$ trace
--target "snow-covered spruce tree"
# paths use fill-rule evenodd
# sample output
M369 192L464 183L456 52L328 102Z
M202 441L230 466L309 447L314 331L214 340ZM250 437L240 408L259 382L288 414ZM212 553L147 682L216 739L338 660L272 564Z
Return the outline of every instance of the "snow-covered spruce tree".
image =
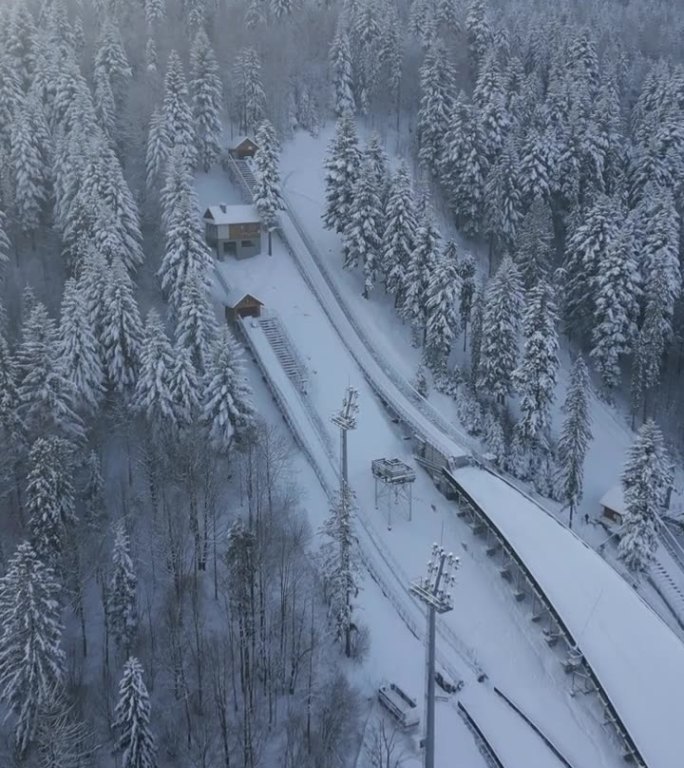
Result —
M240 348L228 328L224 326L213 346L213 353L206 375L202 407L202 417L208 428L211 442L216 450L223 453L228 453L235 442L238 446L250 439L255 426L255 416L251 389L246 381Z
M471 105L467 103L465 95L461 92L455 102L443 140L443 152L440 158L440 177L443 185L447 191L449 201L458 225L469 235L475 235L480 232L483 218L486 159L483 152L477 117Z
M220 142L222 130L221 117L221 107L223 99L223 89L215 55L204 28L200 28L195 38L190 56L190 68L191 74L190 87L199 165L207 173L220 154Z
M513 142L508 142L499 155L489 172L485 186L485 226L490 239L490 261L494 251L512 253L522 215L522 200L519 192L518 175L518 157Z
M355 110L353 88L351 55L348 35L346 29L340 25L333 40L330 53L330 65L332 74L334 111L338 117L347 114L352 115Z
M94 104L100 127L111 142L115 142L117 135L117 110L114 96L108 74L102 69L95 70Z
M411 385L416 392L423 398L428 397L429 387L428 378L426 370L423 365L418 365L415 375L411 381Z
M4 285L6 274L7 266L10 260L10 254L11 246L9 237L7 233L6 215L2 209L0 209L0 288Z
M103 351L103 362L108 384L115 392L123 393L132 389L136 381L142 333L142 324L137 303L133 291L133 283L123 263L118 258L109 267L103 289L102 335L100 339Z
M618 548L619 556L631 571L645 571L658 546L657 535L660 515L665 511L668 492L672 482L672 467L665 448L661 432L653 420L648 420L640 429L629 451L622 478L625 507L624 525Z
M270 5L271 11L275 19L280 20L292 14L295 4L295 0L270 0Z
M94 64L95 70L103 70L108 76L118 100L122 97L127 81L131 78L132 74L123 45L120 32L115 22L111 16L107 16L103 22L97 45Z
M122 753L122 768L157 768L155 741L150 726L151 707L148 692L143 679L143 668L136 657L131 656L124 665L122 677L119 686L119 699L115 709L112 727L117 736L116 751Z
M44 563L59 571L63 552L67 527L75 523L74 491L71 479L71 449L67 442L55 437L44 438L40 437L32 445L29 457L29 471L27 477L27 505L31 543L35 551Z
M162 172L168 159L170 142L167 132L166 122L163 113L155 109L150 119L146 152L146 179L147 187L150 191L155 188L161 177Z
M208 274L211 267L212 258L200 227L200 220L195 197L186 191L182 191L173 208L166 233L166 241L165 252L158 273L161 279L162 288L174 313L178 311L185 288L191 275L195 274L203 277Z
M165 0L145 0L144 4L146 21L151 27L162 20L165 12Z
M477 108L477 116L482 144L482 151L489 167L495 164L508 138L511 127L511 120L506 103L497 51L492 49L487 55L483 62L473 94L473 100Z
M483 330L483 320L485 301L485 287L481 284L476 290L473 299L471 314L471 332L470 355L470 376L471 384L475 393L477 393L477 383L480 375L481 353Z
M456 245L450 242L445 248L444 254L437 259L428 284L426 299L427 317L425 358L432 371L439 371L444 369L451 350L454 338L458 332L459 318L457 304L457 299L460 289L460 280L457 269L457 261L452 252Z
M354 187L343 238L344 267L349 270L361 264L364 276L363 297L368 298L377 278L381 244L381 234L383 229L382 204L378 193L375 167L367 157L361 167L357 181Z
M77 284L84 303L88 322L98 344L98 354L103 361L102 338L104 323L105 308L104 304L105 288L108 277L109 268L103 255L90 246L85 253Z
M518 361L518 339L522 301L522 289L519 272L508 254L502 261L495 275L487 284L482 320L482 335L479 364L479 374L476 386L481 395L491 397L502 404L511 392L513 384L512 375Z
M425 344L427 329L427 299L431 277L437 260L439 234L434 226L428 200L423 198L417 217L417 225L414 250L411 254L406 270L404 299L400 309L401 315L411 323L416 341L420 339Z
M322 567L326 595L330 605L330 614L334 622L339 641L344 644L346 656L350 656L352 651L353 610L351 601L359 592L359 571L356 550L357 543L354 531L354 496L350 487L346 486L338 495L331 509L331 513L323 525L321 533L327 538L321 547Z
M592 333L592 347L590 355L600 374L604 385L609 392L616 387L620 379L620 358L632 351L637 332L637 322L639 314L640 281L634 249L634 240L631 225L627 222L601 255L597 272L592 282L595 305Z
M100 530L100 525L106 513L105 504L105 486L102 474L101 463L97 454L94 450L89 453L85 463L86 478L80 493L83 502L84 510L83 518L87 524L95 529Z
M548 134L544 133L534 126L531 126L528 131L520 153L519 174L519 185L524 207L528 208L537 197L548 201L551 189L550 156L551 148L548 144L549 138Z
M589 411L590 383L586 366L582 357L578 356L573 364L566 396L562 410L565 416L562 426L557 448L558 463L560 470L560 496L570 509L569 524L572 529L573 514L582 497L583 487L583 471L585 456L592 438L591 427L591 417Z
M6 49L24 90L28 89L36 64L37 32L33 15L30 9L23 5L15 5L9 16L9 24L6 17Z
M412 191L407 169L402 162L390 182L386 212L386 224L382 237L379 269L385 277L385 289L395 297L395 308L402 305L406 287L406 275L410 259L414 249L417 225Z
M236 107L240 129L246 132L255 130L258 125L265 117L265 94L262 81L261 68L261 59L255 48L247 47L239 51L235 59Z
M104 393L104 375L101 357L101 352L89 314L85 295L74 279L70 278L65 282L62 300L59 333L59 357L65 376L73 388L77 406L82 410L92 414L98 408Z
M137 604L136 600L137 578L130 552L130 541L124 524L122 520L116 527L115 538L112 555L112 569L107 596L107 611L109 626L117 645L127 657L130 653L137 630Z
M157 310L151 309L148 314L143 334L139 357L138 374L133 401L137 410L143 414L152 430L157 434L173 422L174 415L170 383L172 364L172 348Z
M11 132L20 111L24 97L18 75L11 63L11 58L4 52L0 57L0 155L9 153L11 145Z
M76 440L84 439L84 429L82 420L75 409L74 391L66 376L60 356L59 339L54 320L48 314L43 304L37 303L31 311L22 329L22 340L17 351L19 414L27 430L30 439L43 435L53 434Z
M419 157L422 165L436 175L439 173L440 161L444 151L444 139L449 123L453 98L452 92L454 79L448 55L440 38L435 38L427 48L420 71L420 82L421 98L417 118L417 129L419 145Z
M198 206L191 167L189 166L181 148L176 147L168 156L164 173L164 182L160 193L161 215L162 230L167 234L169 226L179 201L184 197L192 201L193 205Z
M520 272L524 287L528 289L532 288L544 275L548 275L552 264L553 248L553 227L550 208L547 202L541 198L536 198L519 226L518 235L513 253L515 261Z
M39 712L44 705L48 704L62 683L66 658L60 645L62 630L59 599L60 587L52 570L41 562L30 544L22 542L10 561L6 572L0 579L0 698L16 718L15 741L18 753L24 755L35 735Z
M173 415L173 422L176 429L181 430L195 423L199 415L201 391L199 377L192 359L191 350L182 344L179 339L173 350L173 362L169 384L172 401Z
M217 333L216 318L210 302L206 280L196 273L190 273L188 277L183 290L177 313L175 333L178 344L188 350L192 362L197 372L201 374L206 370L209 360L211 347Z
M152 76L156 75L158 67L158 57L155 39L150 37L147 41L145 48L145 62L148 73Z
M15 120L11 135L11 147L10 162L14 184L14 201L17 218L24 233L33 235L39 226L49 195L49 173L41 147L38 134L35 129L36 123L35 109L41 109L29 99Z
M564 297L564 316L567 328L572 334L580 337L587 336L594 323L596 278L603 255L618 234L623 223L622 215L616 202L601 194L579 217L567 241L564 266L565 274Z
M254 203L264 225L268 231L268 253L272 256L272 232L277 223L278 210L284 210L284 203L281 195L279 165L279 145L275 130L269 120L263 120L259 126L256 136L256 142L258 149L254 158L256 185L253 193Z
M169 54L164 85L163 114L170 150L178 147L190 168L194 168L197 162L197 147L195 130L192 111L188 101L188 89L182 63L177 52L173 49Z
M519 392L521 417L516 428L524 442L530 447L544 443L551 423L551 407L553 402L559 363L558 356L557 313L552 289L544 280L529 291L523 317L523 330L524 338L522 359L513 376L515 389Z
M469 0L465 20L465 29L467 34L469 58L471 65L471 71L476 75L490 45L492 38L492 34L483 0Z
M18 372L16 363L4 336L0 324L0 482L9 484L13 482L18 489L18 460L24 456L25 441L24 427L19 414L19 393L17 388Z
M501 420L501 415L495 410L487 409L484 419L483 431L484 433L484 440L487 450L493 457L494 463L503 469L507 456L507 449L505 435Z
M388 157L382 145L381 140L377 132L373 132L369 138L364 156L364 160L372 166L374 173L377 192L380 199L383 211L387 208L390 176L389 173L389 162Z
M343 233L348 223L350 207L353 201L354 189L359 173L361 158L355 124L352 116L347 114L338 119L336 136L331 144L325 162L326 204L323 220L326 227L339 233Z
M463 350L466 351L467 345L467 335L468 325L471 319L472 310L476 287L475 278L475 263L471 253L466 253L457 260L456 267L459 279L459 291L458 300L460 319L460 326L463 332Z

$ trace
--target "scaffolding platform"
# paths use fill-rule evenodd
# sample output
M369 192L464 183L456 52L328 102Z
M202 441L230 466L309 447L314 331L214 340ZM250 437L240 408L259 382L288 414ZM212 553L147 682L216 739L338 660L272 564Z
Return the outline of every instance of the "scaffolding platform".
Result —
M395 458L382 458L371 461L371 468L375 483L375 506L377 510L379 497L384 497L387 502L388 530L392 529L392 509L401 499L408 504L408 520L412 519L412 485L416 478L415 471L408 465L399 459Z

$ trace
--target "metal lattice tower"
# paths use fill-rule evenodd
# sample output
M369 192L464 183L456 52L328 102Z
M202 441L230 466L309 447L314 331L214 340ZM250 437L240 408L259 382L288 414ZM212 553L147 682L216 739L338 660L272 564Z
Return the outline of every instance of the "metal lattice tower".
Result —
M388 529L391 530L392 524L392 509L398 507L400 500L408 506L408 520L412 520L412 486L416 478L414 470L408 465L396 458L390 459L383 458L372 461L371 467L375 482L375 508L378 509L378 501L383 498L386 502L387 508Z
M358 391L354 388L350 386L346 389L342 406L339 412L335 414L331 417L332 422L340 428L341 448L341 492L343 497L348 484L347 432L356 428L357 418L359 409L358 404Z
M447 552L437 544L433 544L430 560L427 565L427 575L410 585L410 591L428 607L428 626L426 672L426 724L424 742L424 768L435 768L435 740L434 736L435 726L435 656L436 634L436 614L450 612L453 608L453 601L451 591L455 583L455 573L459 564L459 558Z

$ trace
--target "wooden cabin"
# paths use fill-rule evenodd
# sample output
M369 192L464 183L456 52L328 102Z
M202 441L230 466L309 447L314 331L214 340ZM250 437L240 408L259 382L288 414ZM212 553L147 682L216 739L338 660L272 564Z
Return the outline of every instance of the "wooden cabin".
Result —
M251 294L234 288L229 292L225 309L226 320L230 323L235 323L238 318L245 318L250 317L259 318L261 315L261 310L264 305L260 300Z
M254 205L235 205L219 204L209 207L205 212L203 218L205 225L205 236L207 241L215 250L219 262L230 256L239 259L248 258L262 252L262 228L261 221Z
M235 141L233 146L228 150L230 155L238 159L253 158L258 148L258 147L254 140L247 136L241 136Z
M601 499L600 503L602 510L602 517L610 524L620 526L623 522L625 511L625 506L622 483L618 483L606 492Z

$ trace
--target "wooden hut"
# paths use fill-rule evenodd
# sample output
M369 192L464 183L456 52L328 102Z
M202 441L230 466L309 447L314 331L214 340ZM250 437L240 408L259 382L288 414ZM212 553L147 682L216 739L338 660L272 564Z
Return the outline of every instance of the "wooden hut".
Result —
M240 136L229 150L229 154L237 159L253 158L258 148L258 147L254 140L247 136Z
M233 323L239 318L243 318L252 317L257 318L261 316L261 310L264 305L260 300L251 294L234 288L229 293L227 297L225 311L226 319L229 323Z

